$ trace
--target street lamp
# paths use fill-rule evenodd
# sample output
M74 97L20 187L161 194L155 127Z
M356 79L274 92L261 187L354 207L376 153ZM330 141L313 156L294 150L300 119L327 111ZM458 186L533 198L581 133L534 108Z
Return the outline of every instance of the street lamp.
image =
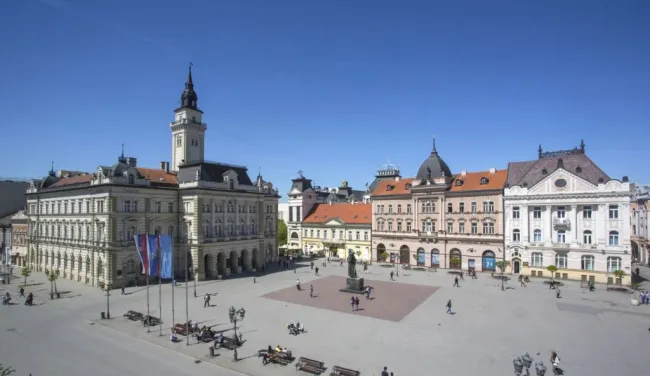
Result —
M548 369L544 366L543 362L539 362L535 364L536 375L539 376L544 376L547 370Z
M530 368L532 364L533 360L529 353L525 353L523 357L521 358L526 372L526 376L529 376L530 374Z
M229 310L229 317L230 321L234 326L234 351L233 355L234 357L234 361L238 361L238 357L237 348L239 344L239 340L237 334L237 322L243 320L245 317L245 309L241 308L236 310L233 306Z
M110 299L109 301L110 294L110 290L111 286L108 282L106 285L106 292L107 306L106 319L110 319Z
M192 269L192 276L194 281L193 282L193 291L195 299L197 296L196 285L198 274L199 269L195 267L193 268Z
M514 372L516 376L521 376L521 375L523 371L523 363L521 357L518 357L513 360Z

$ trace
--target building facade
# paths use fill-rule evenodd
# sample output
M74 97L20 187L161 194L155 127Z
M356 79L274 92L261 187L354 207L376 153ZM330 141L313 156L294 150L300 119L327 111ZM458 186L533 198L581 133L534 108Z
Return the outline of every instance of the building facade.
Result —
M355 190L348 186L348 181L343 181L340 187L336 188L321 187L312 184L312 180L305 177L301 171L298 171L298 177L292 180L292 185L288 194L287 232L288 242L288 249L295 252L300 250L305 251L304 246L302 224L308 213L319 203L352 202L359 203L364 202L365 191Z
M174 273L179 279L188 274L195 279L220 278L258 268L263 264L277 259L277 239L276 235L278 194L270 182L265 182L260 174L254 182L249 178L246 166L204 161L204 139L207 126L203 121L190 71L181 99L181 106L174 111L174 119L170 125L172 145L172 165L165 161L156 169L138 167L136 158L120 156L114 165L99 166L94 173L56 172L52 169L47 177L31 182L27 191L28 239L28 265L35 270L58 270L61 277L97 286L127 286L142 280L140 260L135 247L134 236L138 234L168 234L174 238Z
M18 266L22 266L25 265L25 257L27 253L28 218L23 209L11 217L11 228L12 226L11 240L12 246L10 255L11 259L11 264Z
M10 263L12 258L12 217L20 211L25 209L26 202L25 195L25 191L28 186L27 182L8 180L0 180L0 264L4 265Z
M329 257L336 257L347 258L352 251L359 261L371 262L372 215L370 203L342 202L331 202L316 204L302 222L302 245L304 254L321 253Z
M630 211L631 192L627 176L619 180L611 178L586 156L584 142L580 146L570 150L543 152L540 145L537 160L510 163L508 167L508 178L504 192L506 260L510 263L513 272L540 277L552 277L546 267L553 264L557 269L556 278L615 283L613 271L624 270L629 276L631 269Z
M439 154L434 143L433 148L429 156L421 165L415 178L402 178L397 176L389 180L380 181L372 192L373 220L373 259L427 267L465 270L494 271L496 261L503 258L503 242L501 196L507 172L494 169L483 172L462 172L454 175Z
M631 216L630 221L631 227L632 263L650 264L649 215L648 209L650 208L649 199L650 201L650 186L646 185L635 185L632 187Z

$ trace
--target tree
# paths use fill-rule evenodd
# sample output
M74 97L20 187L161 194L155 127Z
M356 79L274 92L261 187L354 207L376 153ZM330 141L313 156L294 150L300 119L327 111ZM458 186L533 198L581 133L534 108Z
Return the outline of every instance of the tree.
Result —
M56 279L58 279L59 275L59 271L58 269L55 271L53 270L49 272L48 277L49 282L50 280L51 286L51 291L50 295L52 300L55 293L58 293L56 283Z
M30 275L31 273L31 269L26 267L23 267L21 270L21 276L25 277L24 278L24 287L28 286L27 285L27 279Z
M287 233L287 228L286 223L282 220L278 220L277 229L277 242L278 246L281 246L287 244L287 238L288 240Z
M499 260L501 261L497 261L495 264L501 271L501 276L502 286L501 284L502 291L505 290L504 283L505 276L503 275L505 271L509 264L509 262L504 260Z
M551 274L551 278L553 284L554 282L554 278L556 270L557 272L557 267L554 265L549 265L548 267L547 265L547 269Z
M1 363L0 365L0 376L7 376L15 372L15 370L10 367L4 367Z
M622 283L622 278L626 276L626 272L622 270L617 270L613 272L613 273L617 280L617 284L621 285Z
M378 257L379 261L384 262L388 259L388 253L385 251L383 251L379 253Z

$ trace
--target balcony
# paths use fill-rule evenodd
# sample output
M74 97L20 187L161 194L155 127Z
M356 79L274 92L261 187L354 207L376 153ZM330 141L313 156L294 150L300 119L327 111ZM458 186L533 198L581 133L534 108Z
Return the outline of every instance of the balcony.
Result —
M428 242L432 242L430 241L436 242L437 240L437 233L433 231L418 231L418 236L421 242L425 241Z
M552 243L552 248L557 249L568 249L570 248L570 244L568 243Z
M322 239L322 243L336 245L341 245L345 243L345 240L341 239L337 239L325 238L327 239Z
M553 224L556 229L558 228L565 229L570 229L571 225L571 223L569 219L567 218L553 218Z

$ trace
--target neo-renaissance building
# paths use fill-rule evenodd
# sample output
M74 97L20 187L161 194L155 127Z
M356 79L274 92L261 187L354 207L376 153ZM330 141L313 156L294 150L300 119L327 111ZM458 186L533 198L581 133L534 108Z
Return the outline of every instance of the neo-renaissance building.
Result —
M143 279L139 257L135 249L134 234L171 234L174 239L174 261L175 275L184 276L187 269L196 279L219 278L258 268L263 264L277 259L277 239L276 235L278 191L259 174L253 182L246 167L223 163L209 162L204 159L206 124L203 120L190 70L181 98L181 106L174 111L174 120L170 123L171 163L162 161L159 168L145 168L138 166L136 158L121 155L113 165L99 167L91 173L52 170L45 178L31 181L27 193L27 213L29 220L28 251L26 263L35 270L59 270L60 277L97 286L109 285L115 287L129 285Z
M508 176L504 191L506 260L510 262L512 272L535 276L551 277L547 267L554 264L557 269L556 278L612 283L617 281L613 274L617 270L624 270L629 277L631 270L630 208L632 194L627 176L619 180L610 177L585 154L585 146L582 141L580 146L570 150L543 152L540 145L537 160L509 163Z

